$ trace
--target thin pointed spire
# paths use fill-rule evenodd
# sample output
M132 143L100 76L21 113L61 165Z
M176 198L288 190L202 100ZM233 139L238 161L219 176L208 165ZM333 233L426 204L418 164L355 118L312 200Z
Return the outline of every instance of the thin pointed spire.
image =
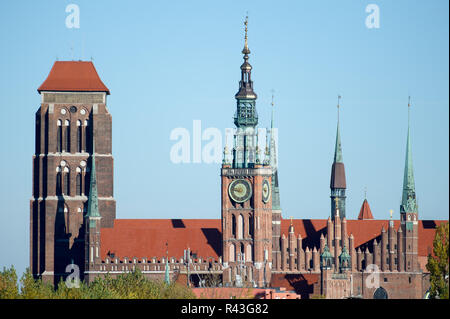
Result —
M339 119L340 101L341 97L342 96L338 95L338 101L337 108L338 112L337 117L338 117L337 122L337 127L336 140L335 149L334 162L337 163L341 163L343 162L342 149L340 136L339 125Z
M401 209L402 212L417 212L417 207L415 189L415 185L413 169L412 156L411 146L410 131L410 114L411 104L410 97L408 97L408 123L407 140L406 151L404 172L403 189Z

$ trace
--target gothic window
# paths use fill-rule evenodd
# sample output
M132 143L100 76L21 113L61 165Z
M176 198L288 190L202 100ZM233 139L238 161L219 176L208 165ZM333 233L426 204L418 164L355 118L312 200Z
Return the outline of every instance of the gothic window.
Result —
M88 172L85 173L84 182L84 193L87 197L89 194L90 177L90 173Z
M62 193L62 176L61 172L57 172L56 177L56 195L61 195Z
M79 196L81 195L82 191L82 183L81 185L82 180L81 176L81 172L78 172L76 176L76 195Z
M253 219L252 215L249 215L248 220L248 233L250 237L253 237L253 227L254 227L253 223Z
M243 221L243 217L244 216L240 215L238 217L238 230L237 228L238 233L238 237L236 238L241 239L243 238L243 229L244 225Z
M64 195L70 196L70 173L71 172L67 171L64 176Z
M89 143L88 144L89 140L89 122L90 121L86 120L84 122L84 133L83 137L84 137L83 141L84 149L86 152L89 152L90 148L88 147Z
M82 131L81 122L79 119L77 122L77 152L82 152Z
M247 245L246 254L246 261L250 261L251 262L253 258L252 255L252 247L249 243L249 245Z
M66 152L70 152L70 122L67 120L65 120L65 124L64 141L64 149Z
M61 152L62 150L62 122L63 121L59 120L57 122L57 152Z
M234 262L235 260L235 248L234 244L231 244L229 247L229 260L230 262Z
M236 219L235 215L232 215L232 235L235 239L236 237Z

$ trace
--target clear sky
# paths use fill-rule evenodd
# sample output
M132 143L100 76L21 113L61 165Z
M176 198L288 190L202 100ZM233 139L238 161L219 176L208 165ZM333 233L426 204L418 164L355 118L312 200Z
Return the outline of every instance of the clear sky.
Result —
M40 97L36 89L46 78L55 60L93 60L100 76L111 92L107 104L113 119L114 187L118 218L220 218L220 165L203 163L175 164L170 160L170 151L175 142L170 140L170 133L179 126L193 133L193 120L201 120L202 128L214 127L223 131L233 125L243 44L243 21L248 10L250 58L261 128L270 126L271 89L275 90L275 126L279 128L279 175L283 218L327 218L330 212L329 186L335 139L337 112L337 94L342 95L340 117L343 154L347 177L347 217L356 218L364 198L364 188L375 218L388 219L390 209L399 217L406 143L408 94L412 97L411 128L413 160L420 219L448 219L449 209L449 21L447 0L345 1L195 1L20 1L0 2L0 168L0 267L14 264L21 274L29 264L29 211L32 181L32 156L34 152L34 114L39 107ZM65 8L70 4L77 4L80 10L80 28L67 29ZM366 28L367 4L376 4L379 8L379 28Z

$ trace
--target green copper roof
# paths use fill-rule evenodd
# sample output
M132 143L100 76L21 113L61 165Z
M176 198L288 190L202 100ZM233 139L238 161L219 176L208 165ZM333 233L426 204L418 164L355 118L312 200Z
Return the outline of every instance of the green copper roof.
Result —
M340 136L339 125L339 121L338 119L336 138L335 150L334 161L336 163L343 163L342 149Z
M86 216L87 218L96 217L101 217L98 207L98 197L97 182L96 178L95 155L95 142L93 138L93 145L91 161L91 169L90 186L88 202L88 207Z
M410 131L409 115L410 111L410 107L408 104L408 125L407 140L406 151L404 172L403 189L401 209L402 212L417 212L417 207L415 189L414 175L413 171L412 156L411 148Z
M332 258L332 256L329 249L327 244L325 244L323 253L321 254L321 258Z

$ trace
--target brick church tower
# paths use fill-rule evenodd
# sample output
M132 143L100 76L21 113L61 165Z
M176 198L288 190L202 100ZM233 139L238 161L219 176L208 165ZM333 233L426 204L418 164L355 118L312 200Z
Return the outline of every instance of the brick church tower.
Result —
M248 62L250 52L247 42L247 19L245 20L245 29L244 62L241 66L241 79L239 83L239 90L235 97L237 101L237 109L234 119L236 130L234 134L234 146L230 157L226 146L221 170L222 192L222 221L223 281L224 285L255 285L261 287L270 283L272 262L272 202L271 198L272 182L272 170L269 162L261 163L257 131L258 117L255 104L257 96L254 92L251 77L252 66ZM266 146L266 157L269 152Z
M111 136L112 122L111 116L106 106L106 99L110 92L100 79L92 62L80 61L56 61L47 78L38 90L41 96L41 104L35 116L35 153L33 157L33 194L30 203L30 263L32 274L47 281L56 283L67 274L65 270L68 264L77 264L82 275L84 269L85 229L83 225L88 201L90 182L91 161L95 142L98 190L98 204L102 219L102 227L113 227L116 211L116 203L113 197L113 164Z

